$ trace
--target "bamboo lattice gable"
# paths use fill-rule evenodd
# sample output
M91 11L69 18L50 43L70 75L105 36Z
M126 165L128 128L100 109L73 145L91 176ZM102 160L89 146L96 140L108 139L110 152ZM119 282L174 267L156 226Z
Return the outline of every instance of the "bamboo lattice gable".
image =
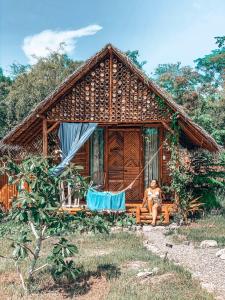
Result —
M175 103L171 97L151 80L145 76L145 74L134 65L126 55L116 48L111 45L106 45L102 50L92 57L82 66L72 74L49 96L45 99L17 126L2 140L1 145L6 144L23 145L25 148L33 138L35 139L41 131L43 117L47 117L49 121L90 122L106 123L110 124L117 123L139 123L169 121L173 112L179 112L179 121L185 132L194 143L201 141L197 144L212 151L217 151L221 148L208 133L190 119L180 106ZM165 104L163 110L157 101L159 96Z

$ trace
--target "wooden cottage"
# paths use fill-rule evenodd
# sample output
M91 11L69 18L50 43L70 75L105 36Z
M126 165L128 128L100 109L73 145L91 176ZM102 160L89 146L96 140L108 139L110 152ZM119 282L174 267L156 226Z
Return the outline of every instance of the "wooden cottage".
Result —
M139 173L147 161L160 149L152 162L139 177L132 189L126 193L126 202L131 205L142 201L144 189L152 178L158 179L162 185L170 183L168 164L170 154L166 145L160 148L164 141L167 130L171 131L170 125L174 113L178 113L179 123L181 129L180 144L189 149L200 147L215 153L220 148L214 139L188 117L181 107L176 104L168 94L147 77L141 70L137 68L127 56L109 43L99 52L89 59L63 82L56 90L39 104L24 120L5 136L1 143L1 149L8 148L14 151L16 159L22 152L24 156L28 153L50 155L56 154L60 143L57 139L57 132L60 122L93 122L98 123L98 128L91 137L79 151L74 158L74 162L83 166L82 174L91 178L105 190L118 191L130 184ZM2 176L0 180L0 201L8 208L10 200L15 193L15 187L8 185L6 176Z

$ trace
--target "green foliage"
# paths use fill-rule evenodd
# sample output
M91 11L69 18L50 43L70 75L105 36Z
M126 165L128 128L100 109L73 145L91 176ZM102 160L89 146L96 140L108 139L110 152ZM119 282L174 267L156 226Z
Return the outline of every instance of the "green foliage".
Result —
M208 131L216 140L219 144L224 145L225 137L225 133L224 131L225 125L225 54L224 37L217 37L216 42L218 49L213 50L210 54L206 55L202 58L200 58L195 61L196 65L194 68L187 66L181 66L181 63L171 64L163 64L158 66L155 71L154 77L157 83L169 92L177 103L181 105L194 120L197 123Z
M5 100L10 90L12 84L12 80L8 77L3 74L3 71L1 67L0 70L0 139L3 135L4 131L4 129L7 125L6 121L7 107L6 102Z
M132 225L136 224L136 221L134 217L129 215L126 213L112 213L108 214L103 214L104 222L108 224L109 227L114 226L129 228L133 226Z
M170 189L175 192L179 199L178 212L184 221L187 222L187 218L190 213L200 212L202 209L201 203L203 203L205 209L209 210L220 207L220 204L217 200L217 194L218 188L225 193L225 168L224 153L222 153L220 157L216 156L204 150L191 151L184 155L188 156L189 163L186 162L184 158L183 153L178 150L178 144L175 142L170 144L171 158L169 165L170 173L172 180Z
M68 235L72 232L81 231L91 231L108 232L103 222L97 215L93 218L82 215L78 216L71 216L61 211L60 194L61 183L70 184L72 189L78 196L83 197L87 189L87 183L82 176L78 174L77 167L71 165L58 177L50 175L53 167L51 160L41 157L30 157L17 164L6 158L2 159L0 172L7 174L11 183L16 184L18 191L18 195L13 202L13 207L9 214L3 216L4 223L3 228L0 232L1 236L10 237L12 244L13 252L11 257L14 261L25 291L31 291L31 283L36 272L45 267L49 267L52 275L55 280L62 276L70 280L75 278L79 272L72 260L68 261L68 257L73 257L77 252L76 246L69 243L61 234ZM59 237L59 241L54 243L52 251L47 262L43 266L36 269L37 262L40 257L43 244L47 239ZM30 262L27 270L23 275L20 268L20 264L24 259ZM29 238L33 236L33 239Z
M148 62L144 61L140 61L139 57L140 55L139 56L139 51L137 50L132 50L134 51L129 50L125 52L125 53L138 68L142 70L144 65Z
M223 154L221 154L221 157L214 157L211 153L201 150L203 151L193 151L190 156L191 160L190 170L193 175L193 182L194 192L195 196L201 196L201 201L205 203L205 208L210 209L220 207L219 203L216 196L218 189L225 192L225 164L223 161Z
M15 260L22 260L28 257L29 251L27 246L31 241L28 237L28 232L23 230L18 234L20 235L16 238L15 239L11 245L14 249L12 255Z
M101 214L97 213L98 212L94 213L94 211L91 215L91 219L89 216L87 216L85 212L78 212L74 217L73 225L76 231L77 230L83 233L83 232L87 232L91 231L93 232L108 233L108 227L104 219Z
M77 213L77 214L73 216L73 223L74 229L79 231L80 232L88 232L88 231L104 233L108 233L110 228L113 226L128 228L132 227L136 222L134 217L127 214L128 213L122 212L114 212L108 213L102 212L104 213L92 212L91 214L92 218L86 216L86 213L81 211Z
M48 58L40 58L36 64L31 66L26 66L18 64L12 64L12 80L7 78L7 92L4 93L4 110L2 113L2 117L5 121L2 131L0 132L1 136L18 123L41 101L55 89L63 80L77 69L81 64L81 62L71 60L68 56L54 52ZM0 71L0 87L4 83L6 86L6 77L3 81Z
M174 98L177 103L183 105L185 109L186 109L191 113L197 107L199 100L199 96L197 90L197 86L201 80L201 75L199 74L189 66L182 67L180 62L175 64L164 64L160 65L156 68L154 76L157 82L158 83L171 94L172 94Z
M52 251L49 257L48 258L51 264L51 273L55 281L57 281L63 277L63 276L67 278L67 280L76 279L79 274L80 274L80 270L76 267L73 260L68 260L68 258L72 257L79 252L76 246L72 244L70 244L68 240L64 238L61 238L58 242L54 244Z

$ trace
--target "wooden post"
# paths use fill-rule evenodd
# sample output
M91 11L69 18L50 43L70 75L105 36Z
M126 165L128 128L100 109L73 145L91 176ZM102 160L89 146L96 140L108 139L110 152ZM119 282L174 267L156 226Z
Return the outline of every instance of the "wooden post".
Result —
M105 139L104 146L104 164L105 180L105 185L104 187L107 191L109 186L108 181L108 126L106 126L105 128L104 141Z
M136 222L138 225L141 221L141 210L140 206L137 206L136 211Z
M109 64L110 62L109 69L109 121L112 121L112 49L110 45L109 51L110 55L110 59Z
M47 124L47 120L45 119L43 119L43 155L46 157L48 154L48 139Z
M164 213L164 224L169 224L170 218L169 210L167 206L165 206Z
M159 169L160 173L159 171L160 184L162 184L164 182L163 173L163 152L164 154L163 148L164 136L164 132L162 127L159 127L159 148L160 146L159 155Z

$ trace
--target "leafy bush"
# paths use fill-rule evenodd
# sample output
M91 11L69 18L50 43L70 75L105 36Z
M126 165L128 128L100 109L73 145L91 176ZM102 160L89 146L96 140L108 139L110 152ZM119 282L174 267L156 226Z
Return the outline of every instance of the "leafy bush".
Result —
M205 209L208 210L215 208L219 208L221 205L218 200L218 189L223 193L225 192L225 166L224 153L221 153L218 157L204 150L189 151L184 154L173 144L170 149L172 153L169 165L170 169L170 173L172 180L170 189L176 193L178 200L178 213L186 223L188 216L202 212L203 203Z
M7 174L11 183L16 184L18 190L18 194L13 201L13 206L8 216L4 219L3 230L0 230L1 235L4 235L11 240L12 255L5 257L14 261L18 273L22 283L23 289L27 292L31 292L31 284L36 273L44 268L48 268L56 281L60 277L64 277L70 280L75 278L79 274L79 270L72 259L68 260L78 252L76 246L71 244L62 234L66 235L77 230L91 230L103 232L108 232L103 221L96 216L93 218L88 218L84 215L72 216L60 210L61 206L60 199L60 188L62 182L71 185L72 189L81 197L85 194L88 186L86 182L78 173L77 168L70 166L60 176L56 177L51 175L51 170L53 166L51 160L40 157L30 157L18 164L8 159L3 159L1 171ZM41 266L37 267L44 241L58 237L59 241L53 244L52 250L48 257L47 261ZM21 263L25 260L29 263L26 272L22 272L21 267Z

